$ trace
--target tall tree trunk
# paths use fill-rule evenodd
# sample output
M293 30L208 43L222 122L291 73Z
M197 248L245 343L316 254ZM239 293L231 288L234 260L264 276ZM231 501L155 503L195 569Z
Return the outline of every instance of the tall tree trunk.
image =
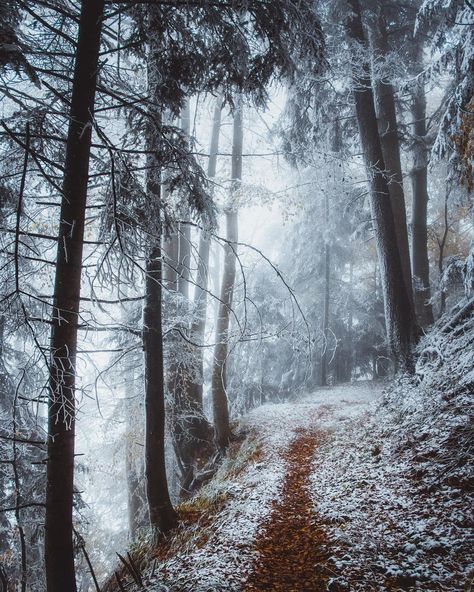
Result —
M76 592L73 545L73 490L74 468L75 408L75 371L77 347L77 330L80 299L83 244L91 142L101 32L104 6L104 0L82 0L73 81L60 216L51 339L50 386L48 417L48 436L45 539L46 580L48 592Z
M398 248L400 256L404 280L412 311L413 318L416 319L414 305L406 210L400 152L399 133L396 109L394 89L389 79L383 76L375 80L375 90L379 132L386 172L389 180L388 185L395 227ZM373 38L375 53L387 58L390 50L387 35L386 23L383 15L379 12Z
M369 66L364 62L361 75L354 69L353 73L354 91L353 91L360 136L370 183L370 196L372 216L382 280L387 336L390 347L396 361L408 369L412 369L411 348L414 338L414 321L410 301L404 280L388 186L385 174L385 166L378 129ZM346 23L348 36L354 41L366 48L366 43L362 22L359 0L349 0L352 13Z
M184 492L188 492L194 477L194 468L196 457L202 455L202 445L210 442L212 432L211 427L204 413L203 404L203 387L202 380L204 372L203 363L203 349L198 345L193 350L194 361L193 369L198 375L197 379L187 380L185 386L184 407L181 420L182 425L179 431L182 435L182 440L179 452L183 471L181 486ZM209 257L210 245L207 230L203 228L200 235L198 255L198 263L194 301L195 309L190 331L192 341L196 344L203 344L206 324ZM222 99L218 97L214 112L208 168L208 179L215 178L222 106Z
M330 311L330 286L331 264L330 226L329 198L327 190L324 197L324 217L325 221L324 240L324 291L323 324L322 328L323 334L324 346L321 358L321 365L320 380L321 386L327 386L328 360L329 327ZM342 148L342 139L340 123L337 117L334 122L334 128L331 130L332 134L331 151L332 149L334 159L337 159ZM333 177L337 190L342 182L342 178L340 166L335 166Z
M412 97L413 132L414 136L413 155L413 168L411 176L413 197L412 210L412 253L413 273L415 280L415 303L418 316L421 326L425 328L434 322L433 309L430 302L431 294L429 271L427 224L428 191L427 187L428 177L428 153L426 141L426 100L424 83L421 77L416 83ZM414 48L414 60L417 72L421 72L423 67L422 43L419 39Z
M450 191L447 185L445 192L444 215L444 228L442 237L438 241L439 250L438 259L438 271L440 286L440 301L439 318L445 313L446 307L446 291L442 284L442 279L444 271L444 252L450 228L449 224L448 203Z
M224 265L221 288L219 308L216 331L216 345L214 351L214 362L212 374L212 392L214 427L217 446L222 450L227 449L230 438L230 431L228 401L226 391L226 365L228 353L228 338L236 270L236 258L235 251L238 238L238 214L236 206L232 199L240 187L242 176L243 117L242 97L239 95L236 102L233 127L232 164L232 177L231 202L226 211L226 238L230 243L226 243L224 247Z
M168 340L170 346L169 351L167 370L168 378L168 392L172 401L171 408L171 435L178 465L180 469L182 490L186 490L192 477L192 457L190 451L189 424L192 413L187 398L190 381L190 370L188 345L178 331L173 331ZM189 210L187 204L180 204L178 215L184 222L178 223L177 242L176 277L177 281L175 299L171 293L170 320L184 319L188 313L190 279L191 275L191 230L190 225L186 223L189 219ZM188 98L181 112L180 123L183 134L187 139L189 148L190 122L190 102ZM176 328L186 333L186 323L180 320ZM179 352L184 352L184 356L180 356Z
M180 293L186 301L189 299L189 288L191 257L191 228L189 224L184 223L179 225L179 247L178 270L178 288ZM181 128L185 136L189 138L190 132L190 106L189 99L187 99L181 114ZM186 223L189 217L189 212L186 205L180 213Z
M207 302L207 294L209 279L210 241L206 230L204 227L201 231L198 251L199 255L196 284L194 299L195 310L193 321L191 327L191 335L194 342L201 344L204 342L206 324ZM207 175L209 179L213 179L216 173L222 108L222 98L217 98L214 110ZM197 366L200 379L192 383L190 397L193 401L196 408L203 416L203 383L202 381L204 372L203 363L203 349L198 347L196 351Z
M140 488L140 480L137 472L133 438L132 434L130 431L126 436L125 464L126 466L127 494L128 523L129 527L129 536L131 541L136 540L140 525L139 518L142 507L142 501L139 494Z
M326 233L324 247L324 275L325 279L324 288L323 329L324 346L321 358L321 386L327 386L328 382L327 377L329 329L329 318L330 296L330 261L331 260L329 239ZM328 194L326 191L325 196L325 222L326 232L328 232L329 218L329 207Z
M163 353L162 310L162 290L161 247L156 244L150 248L147 256L145 302L143 314L143 339L145 362L145 468L147 487L147 498L150 521L152 528L155 532L166 533L176 525L176 515L171 503L168 488L165 459L165 409Z
M353 294L354 290L353 286L354 276L353 251L351 247L349 266L349 291L348 314L348 339L349 361L348 375L351 382L353 373L355 355L354 346L354 325L353 321L354 317L354 298Z
M161 124L161 111L155 100L160 77L154 58L160 53L160 47L156 40L155 31L159 30L158 21L160 14L156 7L149 6L148 13L149 50L147 68L150 103L149 110L149 125L147 141L147 171L146 188L148 201L149 215L154 217L153 231L148 248L146 265L145 298L143 314L143 336L145 375L145 467L147 498L150 523L155 535L167 532L177 524L177 517L171 503L168 487L165 459L165 398L163 337L162 318L162 268L160 203L161 179L161 168L156 155L160 152L157 129Z
M146 510L146 497L144 468L141 442L144 435L143 426L139 419L142 414L141 402L137 398L139 394L136 385L140 383L134 370L138 362L137 358L133 356L128 366L123 369L124 375L125 408L126 420L125 447L125 465L127 485L127 498L129 537L131 541L135 541L140 530L145 528L148 522L148 518Z
M4 346L5 316L0 315L0 415L6 417L11 417L14 400L15 386L6 368L3 354ZM0 556L7 552L10 547L10 523L6 512L0 512ZM11 479L10 470L5 463L0 469L0 498L3 502L9 495L11 487Z
M202 386L198 380L193 380L197 361L198 371L202 372L202 352L199 346L190 351L189 346L180 335L176 335L173 346L188 351L186 361L179 365L169 362L170 389L173 399L172 429L173 435L173 442L181 473L181 488L183 493L187 494L194 477L195 459L202 454L202 444L210 442L211 436L211 427L204 414L202 396ZM179 234L178 277L178 290L182 298L184 307L188 304L191 272L191 229L189 224L181 224ZM204 230L201 235L196 283L196 291L201 290L202 294L206 294L207 284L207 268L209 257L209 240L203 240ZM185 135L190 136L190 109L188 100L181 114L181 127ZM195 336L194 319L190 328L192 341L200 340L200 336ZM179 316L183 318L188 310L183 310ZM183 210L184 218L188 217L187 210ZM187 327L182 324L183 332L187 332ZM204 316L206 312L206 301L204 300ZM218 150L210 160L215 160ZM215 174L215 166L211 177Z

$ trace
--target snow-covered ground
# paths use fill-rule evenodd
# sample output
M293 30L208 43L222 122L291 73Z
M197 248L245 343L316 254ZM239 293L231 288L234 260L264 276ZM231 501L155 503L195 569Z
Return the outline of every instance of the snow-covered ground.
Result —
M403 377L389 385L382 398L368 415L356 417L348 424L336 430L320 449L315 459L312 489L316 510L330 540L335 574L329 589L362 591L381 590L471 590L474 585L473 455L472 451L474 394L472 376L474 353L471 346L474 320L471 316L461 327L463 337L456 339L441 326L420 342L417 377Z
M236 591L241 590L252 567L255 556L253 544L260 527L269 516L272 508L272 502L279 499L286 470L282 455L300 430L330 430L352 417L362 414L370 403L381 391L380 385L372 383L359 384L319 390L297 401L283 404L266 404L254 410L240 421L240 432L248 434L236 458L226 461L212 482L205 486L198 496L202 499L215 500L225 498L225 504L211 524L206 526L208 533L202 542L198 526L183 543L183 536L178 534L176 549L170 558L155 564L153 577L149 577L150 584L149 589L155 591L164 590L202 592Z
M328 558L322 568L328 574L327 589L332 591L435 590L470 590L472 571L472 492L469 488L469 463L447 464L445 453L451 444L448 439L469 421L469 389L458 376L454 379L463 388L455 406L444 386L435 392L435 383L420 375L415 379L403 379L384 388L382 383L364 382L319 389L292 402L260 406L240 421L239 431L244 440L240 447L236 444L213 480L202 489L197 497L181 506L181 512L197 509L198 519L184 524L168 543L167 549L145 573L146 589L151 591L194 592L245 591L245 583L255 564L256 555L255 542L281 495L286 472L284 453L297 436L306 431L317 434L321 443L316 447L312 475L308 483L314 505L314 523L324 530Z
M400 378L389 385L381 400L365 415L360 415L336 429L320 448L314 462L312 490L316 510L331 542L334 576L329 589L358 591L385 590L472 590L474 585L473 447L474 419L473 346L474 316L463 314L455 322L443 320L418 344L417 376Z
M419 453L398 433L394 416L380 408L369 419L360 417L335 432L321 447L315 459L312 486L315 508L330 540L334 566L334 575L329 590L470 590L474 567L472 517L473 497L459 477L445 480L436 467L436 459ZM413 440L422 435L413 433Z

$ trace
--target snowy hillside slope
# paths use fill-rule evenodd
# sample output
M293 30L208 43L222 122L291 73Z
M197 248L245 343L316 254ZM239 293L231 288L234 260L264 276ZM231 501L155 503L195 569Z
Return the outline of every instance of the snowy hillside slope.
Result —
M386 383L362 382L322 388L289 403L261 405L241 420L237 432L239 436L214 478L192 499L179 505L180 527L154 550L142 543L135 550L135 565L142 563L141 578L144 588L134 584L132 570L121 569L123 590L158 592L252 592L262 590L293 592L390 591L410 590L439 591L471 590L474 571L472 448L473 438L474 304L466 302L444 318L419 342L417 375ZM122 589L113 585L106 592Z
M440 321L419 343L416 377L403 377L389 386L371 414L337 430L327 442L314 461L313 493L318 512L333 543L335 573L330 590L470 590L474 582L473 493L474 380L474 308L471 300Z
M342 422L364 413L374 398L381 394L381 384L368 382L321 389L296 401L280 404L267 404L255 409L240 421L238 432L240 440L235 442L214 478L200 490L196 496L178 506L181 523L177 530L151 552L143 542L134 549L135 565L143 564L143 584L149 592L237 592L260 590L249 582L261 560L266 531L274 519L281 519L285 490L288 498L292 496L292 486L297 494L300 484L291 482L288 453L301 436L314 437L315 449L331 430ZM127 569L121 569L123 583L127 591L143 590L139 586L133 587L133 578ZM312 505L308 494L309 515L308 528L317 528L317 516L311 512ZM280 576L274 573L274 590L294 590L283 582L277 582ZM113 577L106 592L121 592ZM305 587L298 584L299 592L314 589ZM299 461L297 445L295 464ZM310 492L308 479L305 488ZM296 536L299 527L294 524ZM268 540L269 546L275 542ZM267 552L266 560L271 559Z

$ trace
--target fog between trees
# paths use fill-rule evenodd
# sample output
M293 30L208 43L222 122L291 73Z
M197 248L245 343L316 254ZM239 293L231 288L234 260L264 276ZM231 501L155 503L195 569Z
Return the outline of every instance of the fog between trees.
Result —
M0 6L0 204L2 252L0 326L1 450L0 577L5 590L87 591L113 573L116 555L140 541L152 547L179 524L178 501L189 498L214 475L234 439L236 420L261 404L288 401L322 386L415 373L418 341L437 320L456 306L471 315L472 299L473 8L469 2L428 0L406 2L259 0L238 1L8 0Z

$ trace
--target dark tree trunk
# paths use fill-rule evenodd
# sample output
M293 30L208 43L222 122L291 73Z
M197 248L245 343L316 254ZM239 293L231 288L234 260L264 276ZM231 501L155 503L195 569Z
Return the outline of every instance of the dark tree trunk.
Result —
M427 187L428 177L428 153L426 141L426 101L424 83L421 79L416 82L412 98L413 132L414 136L412 182L413 201L412 206L412 253L413 273L415 280L415 303L418 316L421 326L425 328L434 322L433 309L430 302L431 294L429 271L427 224L428 191ZM417 72L421 72L423 67L422 58L422 44L419 40L415 48L414 61L417 67Z
M235 251L238 238L238 214L235 204L231 203L226 212L226 238L231 244L226 243L224 247L224 264L216 331L216 344L214 352L214 362L212 374L212 390L213 412L216 442L220 450L225 450L228 446L230 438L229 412L226 388L226 365L228 353L228 338L236 270L236 258ZM234 114L232 156L232 195L240 188L242 176L243 118L242 99L239 95L237 100Z
M159 244L150 248L147 258L145 302L143 314L143 338L145 362L145 468L147 487L147 497L150 522L153 529L162 533L166 533L176 525L176 515L172 506L168 489L165 460L165 410L163 354L162 311L162 287L161 250Z
M92 130L101 31L104 6L104 0L82 0L73 82L60 216L51 339L50 386L47 469L45 540L46 579L48 592L75 592L76 586L74 565L72 512L73 508L74 452L75 418L75 370L77 346L77 331L81 284L81 274L84 230Z
M143 314L143 334L145 386L145 469L147 498L150 523L154 534L165 533L172 529L177 523L177 517L171 503L168 487L165 458L165 396L162 312L162 268L160 202L161 188L161 168L156 155L160 152L158 128L161 124L161 111L155 100L160 77L155 65L155 57L160 51L160 47L155 38L155 31L160 29L157 22L160 17L159 11L154 7L149 7L148 12L149 49L147 69L148 73L148 87L150 100L147 145L148 156L146 186L148 209L147 214L153 219L152 232L153 236L149 240L146 265L145 300Z
M370 183L370 196L372 216L381 273L387 334L389 344L396 361L408 369L412 369L411 348L414 338L414 321L410 301L404 281L387 181L384 171L385 167L379 135L369 68L367 64L362 64L362 75L354 70L354 97L360 136ZM349 0L349 4L353 12L346 24L348 35L354 41L366 47L365 35L363 29L359 0Z
M11 417L14 400L15 386L6 368L3 354L4 344L5 316L1 315L0 318L0 412L3 417ZM7 552L11 545L10 540L10 523L6 512L0 512L0 556ZM9 495L9 491L11 488L11 477L10 470L5 463L0 469L0 499L5 500Z
M444 214L444 228L442 237L438 241L439 250L438 259L438 270L440 285L440 301L439 318L445 313L446 307L446 291L441 283L444 270L444 252L449 232L449 226L448 203L450 190L447 185L445 193Z
M406 210L400 152L399 134L394 91L392 84L387 78L382 77L376 80L375 86L378 120L378 126L383 155L387 176L389 180L388 185L395 227L398 248L400 255L404 281L412 310L413 319L415 318L408 234ZM385 18L379 13L373 37L375 52L384 57L388 56L390 50L387 37Z
M189 288L191 257L191 228L189 224L184 223L179 225L179 247L178 270L178 289L186 302L189 298ZM190 105L188 99L181 113L181 128L186 137L189 137L190 131ZM186 206L181 213L183 219L186 223L189 217L189 213Z

